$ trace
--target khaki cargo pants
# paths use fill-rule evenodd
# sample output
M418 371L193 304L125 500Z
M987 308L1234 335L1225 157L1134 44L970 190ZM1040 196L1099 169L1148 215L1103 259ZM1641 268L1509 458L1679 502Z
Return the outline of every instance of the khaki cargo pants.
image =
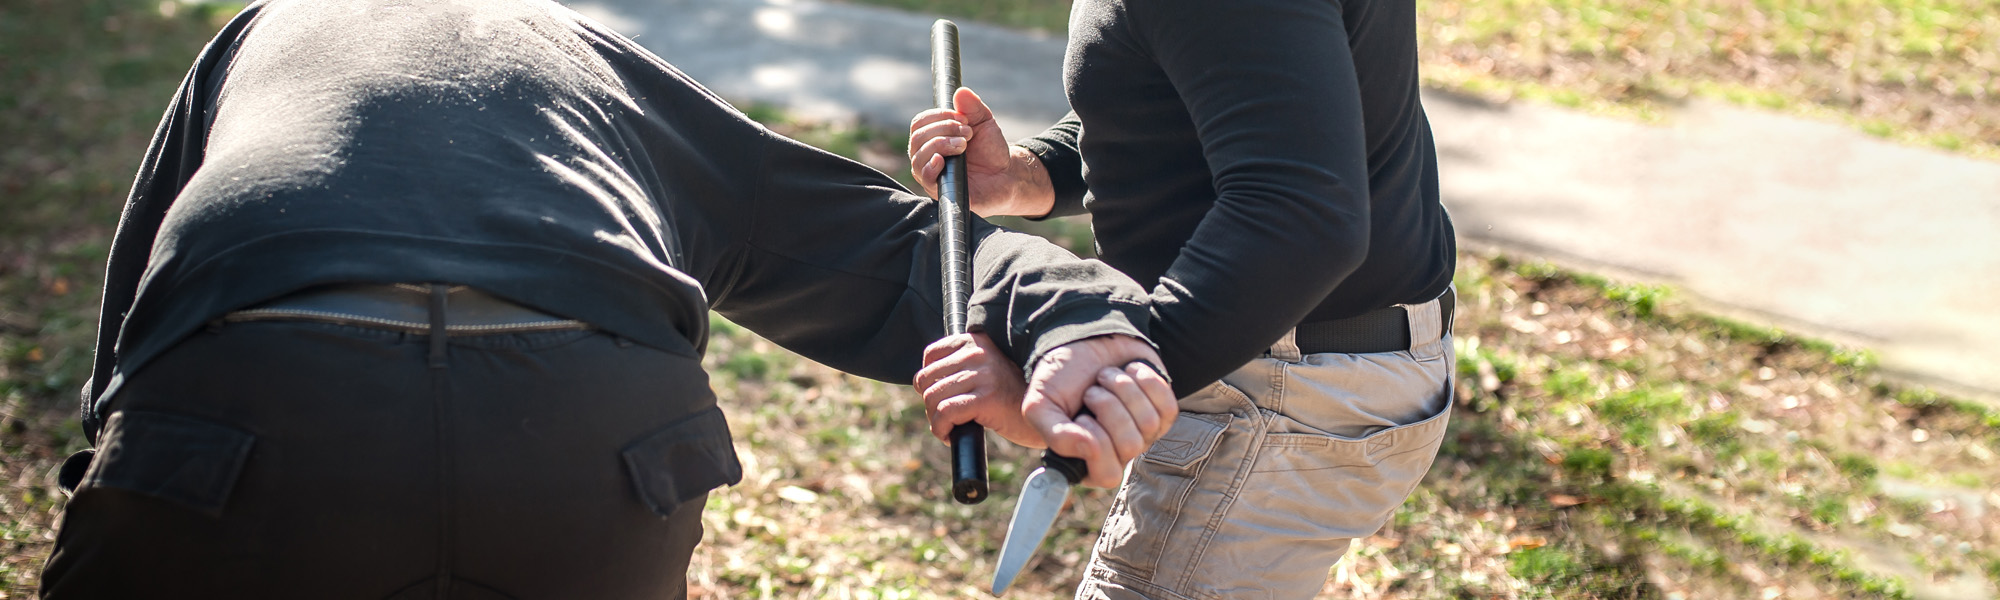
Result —
M1445 316L1436 300L1407 307L1412 344L1406 351L1365 354L1301 354L1290 332L1261 357L1180 402L1182 412L1171 430L1128 468L1122 489L1105 522L1077 599L1186 599L1311 598L1321 590L1329 572L1354 539L1374 534L1428 472L1443 438L1452 401L1454 354Z

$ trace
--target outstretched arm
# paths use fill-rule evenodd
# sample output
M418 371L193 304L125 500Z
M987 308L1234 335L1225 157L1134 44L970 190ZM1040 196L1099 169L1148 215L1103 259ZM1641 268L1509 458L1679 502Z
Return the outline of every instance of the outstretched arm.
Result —
M886 381L910 381L918 369L924 346L943 337L941 274L934 202L911 194L879 171L770 133L762 169L765 178L753 200L751 230L721 268L725 273L711 289L713 307L733 320L796 352L843 370ZM974 291L968 322L991 337L997 350L1018 364L1032 364L1051 349L1083 339L1113 334L1146 340L1144 289L1101 262L1081 259L1038 237L1004 230L975 219L972 230Z

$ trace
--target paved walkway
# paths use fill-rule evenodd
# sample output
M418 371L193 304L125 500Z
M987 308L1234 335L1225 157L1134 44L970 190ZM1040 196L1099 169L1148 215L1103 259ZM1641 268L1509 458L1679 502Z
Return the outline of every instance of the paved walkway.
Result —
M1445 199L1463 240L1535 254L1588 269L1670 283L1717 310L1878 349L1887 368L1967 395L2000 398L2000 338L2000 164L1888 144L1843 127L1698 102L1671 118L1668 126L1649 126L1526 105L1499 106L1430 92L1425 99L1438 139ZM810 0L571 0L569 5L625 33L733 101L773 103L813 116L854 119L900 129L914 113L930 106L927 33L932 17ZM961 22L965 81L998 109L1004 130L1017 137L1034 133L1067 111L1060 84L1063 39Z

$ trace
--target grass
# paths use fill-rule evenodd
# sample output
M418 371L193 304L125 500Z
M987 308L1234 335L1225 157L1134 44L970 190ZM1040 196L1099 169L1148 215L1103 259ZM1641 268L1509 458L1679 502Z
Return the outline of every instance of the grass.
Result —
M1418 0L1417 7L1420 56L1426 84L1502 101L1520 99L1647 121L1660 121L1688 99L1704 98L1836 122L1894 141L1989 158L2000 158L2000 54L2000 14L1990 0L1595 0ZM1065 31L1069 0L1011 0L1004 2L953 0L850 0L1052 32Z

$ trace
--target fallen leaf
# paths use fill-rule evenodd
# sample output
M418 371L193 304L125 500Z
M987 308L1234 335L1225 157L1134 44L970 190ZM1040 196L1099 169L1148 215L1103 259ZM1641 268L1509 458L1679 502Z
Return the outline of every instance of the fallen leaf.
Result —
M820 495L817 493L807 489L795 486L786 486L778 490L778 496L782 499L795 503L802 504L810 504L818 502Z
M1530 321L1517 318L1509 318L1507 324L1510 328L1521 333L1531 335L1539 335L1547 330L1546 326L1534 321Z
M1547 545L1547 538L1540 536L1516 536L1509 541L1509 550L1517 550L1539 548Z
M1921 534L1922 530L1916 527L1903 523L1892 523L1885 528L1892 535L1904 538L1913 538Z
M1563 494L1550 494L1547 498L1551 505L1557 508L1565 508L1582 504L1586 502L1586 499L1574 496Z
M1769 433L1777 429L1776 425L1772 422L1753 419L1743 419L1739 424L1739 428L1746 432L1754 434L1760 434Z

